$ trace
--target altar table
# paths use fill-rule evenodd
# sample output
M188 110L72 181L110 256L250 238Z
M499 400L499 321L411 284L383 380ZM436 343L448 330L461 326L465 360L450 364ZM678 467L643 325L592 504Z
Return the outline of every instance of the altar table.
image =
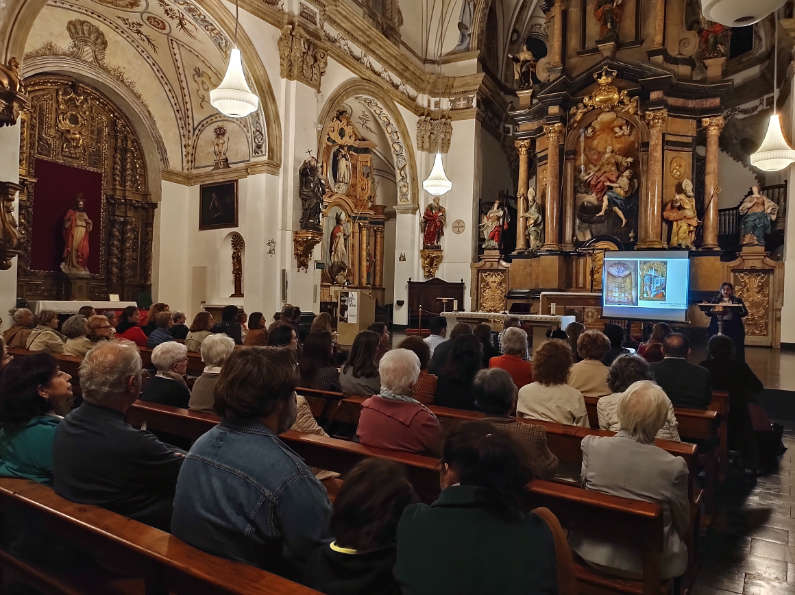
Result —
M86 306L92 306L96 311L111 310L121 310L129 306L137 307L137 303L128 301L88 301L76 300L72 301L50 300L32 300L28 303L30 308L36 315L45 310L55 311L58 314L76 314L81 307Z
M495 312L460 312L444 312L440 314L448 320L448 326L453 326L449 323L465 322L472 324L486 323L494 330L498 332L503 329L505 320L511 318L519 320L524 327L531 326L532 334L529 338L532 342L532 350L536 349L547 339L546 334L547 330L559 328L564 330L571 323L576 321L575 316L528 314L511 314Z

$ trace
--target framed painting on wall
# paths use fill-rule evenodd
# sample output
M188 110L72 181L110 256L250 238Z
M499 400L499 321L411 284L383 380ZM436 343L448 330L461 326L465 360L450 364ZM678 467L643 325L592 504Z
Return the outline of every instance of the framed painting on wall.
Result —
M199 230L205 230L238 227L238 213L237 180L201 185L200 190Z

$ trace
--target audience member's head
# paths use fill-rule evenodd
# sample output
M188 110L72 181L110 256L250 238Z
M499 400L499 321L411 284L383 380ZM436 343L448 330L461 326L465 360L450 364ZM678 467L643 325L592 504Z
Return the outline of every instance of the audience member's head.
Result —
M397 395L409 395L418 378L420 370L420 362L415 353L407 349L397 348L389 351L381 358L378 368L380 379L381 387Z
M222 323L231 324L237 322L239 310L238 306L232 305L226 305L222 310Z
M158 372L175 374L182 377L186 374L188 361L187 348L184 344L173 341L166 341L158 345L152 350L151 357L152 365L156 368Z
M609 369L607 379L607 383L609 387L614 393L623 392L632 384L637 381L650 379L649 366L647 362L640 356L625 354L615 359Z
M415 353L419 360L421 370L426 369L430 359L430 349L427 343L417 336L408 336L397 346L400 348L409 350Z
M158 328L167 330L171 325L171 315L169 311L165 311L159 313L155 315L154 319L154 323L157 329Z
M105 315L94 315L89 318L87 322L87 327L88 331L87 336L93 341L107 340L112 338L113 332L113 327Z
M330 529L337 546L354 549L362 552L371 551L394 545L396 538L397 526L404 508L418 499L403 465L383 459L369 458L362 461L346 474L344 482L334 501L330 524Z
M357 378L367 378L378 376L378 368L375 361L377 354L378 347L381 337L376 333L370 330L359 332L355 338L346 362L343 367L343 372L351 367L353 376Z
M66 319L62 325L61 332L65 335L67 339L73 339L88 335L88 330L86 318L83 315L75 314Z
M69 374L59 370L57 362L51 355L44 353L37 353L13 360L6 366L0 379L0 424L10 429L20 428L33 418L44 415L51 411L59 415L64 415L69 412L74 401Z
M294 327L286 324L279 324L268 334L268 346L273 347L287 347L293 351L298 351L298 339Z
M223 333L216 333L208 336L201 344L200 351L202 360L205 366L213 366L218 367L222 366L234 350L235 344L234 339Z
M510 317L505 320L503 324L503 328L506 329L512 327L519 327L521 326L521 322L518 318L514 317Z
M495 516L509 521L521 518L525 509L526 485L531 476L517 442L506 434L488 423L480 421L470 421L455 426L445 438L442 450L442 469L441 484L443 489L458 484L480 488L480 493L486 507Z
M528 340L526 331L518 327L510 327L504 330L501 339L501 344L502 352L506 355L512 355L524 358L527 356L528 348Z
M607 336L603 333L597 330L587 330L578 337L577 349L579 356L583 359L602 360L610 348L610 342Z
M310 332L303 343L300 361L301 376L303 380L311 382L320 369L333 366L333 342L331 333L327 331Z
M249 315L248 322L248 330L262 329L266 327L266 321L262 312L253 312Z
M627 433L639 442L647 444L653 442L657 433L662 427L668 415L669 400L663 389L653 382L648 380L643 380L634 383L628 387L618 405L618 417L621 430Z
M140 312L136 306L127 306L122 310L116 327L118 333L122 333L131 327L138 325L140 318Z
M137 346L131 342L122 340L120 341L104 341L99 343L86 354L80 366L79 375L83 400L94 405L125 411L140 394L142 365Z
M718 334L710 338L707 345L707 355L709 360L726 361L730 361L735 359L735 348L734 341L728 335Z
M442 316L435 316L430 319L429 324L429 328L430 334L434 335L445 336L447 332L447 319Z
M164 303L158 302L159 303L152 304L149 309L147 319L147 323L154 324L156 319L157 314L163 312L167 312L170 310L169 305Z
M210 331L214 325L214 320L212 314L205 311L201 311L195 315L189 330L191 332Z
M484 323L478 323L473 330L473 333L483 345L491 344L491 339L492 329L488 324Z
M683 333L672 333L663 340L663 354L668 357L686 358L690 351L690 344L688 339Z
M489 368L478 371L473 381L472 389L475 405L481 411L488 414L500 416L512 416L516 410L516 402L518 390L510 374L501 368Z
M462 379L472 379L476 373L483 365L483 347L479 340L472 334L466 334L463 336L457 336L451 337L450 341L452 342L446 363L440 368L440 375L445 375L451 378Z
M649 343L663 343L664 339L669 336L672 332L670 325L664 322L659 322L654 324L651 335L649 339Z
M609 339L611 349L619 349L622 347L624 335L624 330L618 325L611 323L607 323L604 327L604 333Z
M567 340L572 351L575 355L577 352L577 343L580 336L585 330L585 326L581 323L577 322L572 322L566 327L565 332L567 336Z
M267 426L277 434L286 430L295 422L297 405L294 391L298 381L296 362L294 352L284 348L262 347L251 347L233 351L223 367L214 389L216 411L224 417L249 418L263 418Z
M331 315L327 312L321 312L313 320L310 327L310 333L325 331L332 333L334 332L333 325L333 321Z
M300 321L301 317L301 308L298 306L293 306L291 312L291 319L294 324L298 325Z
M103 315L107 318L108 321L115 330L118 321L118 317L115 311L110 310L106 310Z
M186 321L186 316L183 312L177 311L171 315L171 320L173 325L184 325Z
M12 317L15 325L19 326L24 327L32 328L35 324L35 318L33 313L30 309L26 308L17 308L14 312Z
M450 333L450 339L452 340L462 336L473 336L473 330L471 324L460 322L455 325Z
M291 304L284 304L277 320L285 324L293 324L293 318L294 306Z
M77 313L83 316L87 319L96 314L95 308L89 305L84 306L80 307Z
M380 344L388 349L391 345L391 335L386 324L382 322L372 323L367 329L378 334L380 338Z
M569 339L565 332L559 328L556 328L551 330L547 331L547 337L551 339L563 340L565 341Z
M535 381L547 386L565 384L567 381L569 370L573 362L572 353L567 343L557 340L549 340L544 343L536 350L533 361L533 376Z
M49 327L53 329L57 329L59 323L57 313L53 311L47 310L42 310L37 317L37 324L41 326L45 326Z
M247 316L245 312L242 308L240 308L237 315L237 321L241 326L246 324L247 320Z

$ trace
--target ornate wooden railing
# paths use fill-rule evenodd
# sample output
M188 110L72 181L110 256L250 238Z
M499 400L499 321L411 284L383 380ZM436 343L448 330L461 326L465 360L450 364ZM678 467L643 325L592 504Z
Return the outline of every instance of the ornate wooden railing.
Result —
M726 252L738 252L741 247L741 234L740 230L741 218L739 211L739 206L744 198L749 195L750 189L738 203L735 207L720 209L718 226L719 240L719 247ZM773 252L783 244L784 238L786 215L787 181L783 183L760 187L760 192L778 205L778 215L771 232L767 239L766 247L769 252Z

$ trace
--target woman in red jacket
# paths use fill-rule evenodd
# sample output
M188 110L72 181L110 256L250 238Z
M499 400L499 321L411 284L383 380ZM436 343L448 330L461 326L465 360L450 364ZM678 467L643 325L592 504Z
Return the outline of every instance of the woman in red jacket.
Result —
M140 347L146 347L147 343L147 337L139 325L140 315L138 308L134 306L127 306L122 312L119 318L119 323L116 330L116 338L126 339L135 343Z

